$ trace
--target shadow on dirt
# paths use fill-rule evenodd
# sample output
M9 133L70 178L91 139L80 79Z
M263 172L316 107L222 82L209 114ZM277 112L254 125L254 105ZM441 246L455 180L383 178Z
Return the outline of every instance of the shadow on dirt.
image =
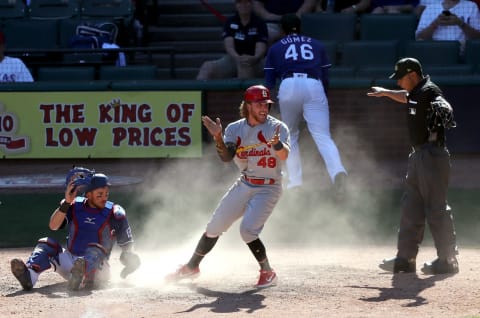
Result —
M253 313L258 310L268 307L262 303L265 298L265 296L256 293L262 289L252 289L238 293L216 291L196 286L195 284L190 285L190 289L207 297L217 298L209 303L197 304L184 311L178 312L181 313L193 312L201 308L211 308L210 311L216 313L230 313L239 312L243 309L245 309L247 313Z
M395 299L413 300L411 302L402 306L407 307L414 307L424 305L428 303L427 299L419 295L423 291L434 286L436 281L440 281L453 276L453 274L438 275L430 276L424 279L419 278L417 274L410 274L401 273L392 275L392 287L390 288L365 286L349 286L353 288L372 289L378 290L381 293L376 297L360 298L360 300L370 302L380 302Z
M62 298L69 297L88 296L93 292L89 290L68 291L67 286L67 282L60 282L55 284L47 285L37 288L34 288L30 291L21 290L5 295L5 297L14 297L26 294L37 293L49 298Z

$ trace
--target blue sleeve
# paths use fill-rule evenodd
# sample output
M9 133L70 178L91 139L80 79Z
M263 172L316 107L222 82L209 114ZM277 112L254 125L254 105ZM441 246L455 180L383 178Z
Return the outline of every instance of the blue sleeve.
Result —
M113 211L112 226L114 228L117 242L119 246L125 245L129 243L133 242L133 237L131 229L127 219L125 210L119 205L114 205Z

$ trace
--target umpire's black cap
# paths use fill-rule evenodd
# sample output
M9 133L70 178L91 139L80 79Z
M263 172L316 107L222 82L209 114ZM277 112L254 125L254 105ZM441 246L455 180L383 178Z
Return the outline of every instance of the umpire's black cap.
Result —
M286 34L295 33L300 33L301 27L301 21L299 17L295 14L294 13L290 13L282 16L280 21L282 29Z
M403 58L398 61L397 62L395 66L395 72L388 78L393 79L400 79L407 74L411 72L415 72L422 77L423 77L423 73L421 64L420 63L417 59L409 57L405 58Z

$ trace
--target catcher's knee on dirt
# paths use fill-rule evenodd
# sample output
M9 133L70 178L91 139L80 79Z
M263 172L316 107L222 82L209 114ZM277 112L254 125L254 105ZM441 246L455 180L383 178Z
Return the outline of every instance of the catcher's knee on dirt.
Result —
M85 251L84 258L86 262L86 270L85 277L86 281L91 282L97 279L100 279L100 277L96 277L96 274L100 271L102 271L102 279L100 280L108 280L109 274L108 270L107 258L107 254L104 248L100 244L94 243L90 243Z
M52 259L56 259L58 262L58 255L62 250L61 246L55 239L48 237L43 238L39 239L37 244L34 249L34 250L27 261L26 265L31 268L36 272L40 273L50 268L52 263L51 262Z

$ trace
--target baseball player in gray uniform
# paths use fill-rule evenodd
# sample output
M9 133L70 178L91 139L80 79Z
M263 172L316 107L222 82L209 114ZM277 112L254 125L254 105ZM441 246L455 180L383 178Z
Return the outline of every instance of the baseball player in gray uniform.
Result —
M237 220L241 218L240 233L242 238L249 248L260 265L260 273L256 288L273 286L277 280L277 275L271 267L268 260L265 247L259 237L264 225L271 214L282 193L282 171L283 161L287 159L289 152L289 131L287 126L279 120L269 115L270 106L273 102L270 98L270 92L265 86L257 85L248 88L244 94L244 99L240 106L240 114L242 119L229 124L222 137L223 129L219 117L214 121L207 116L202 116L202 122L212 136L216 143L216 150L222 161L228 162L233 160L241 172L239 177L229 189L219 203L198 243L194 253L188 263L182 266L175 272L166 277L167 282L175 282L185 278L195 278L200 274L199 265L205 255L213 248L221 234L226 231Z
M328 86L328 69L330 65L324 46L319 41L300 34L301 20L294 14L286 14L281 19L282 30L287 35L271 46L267 54L265 65L265 83L268 88L274 88L277 77L281 80L278 93L280 113L282 119L290 129L291 135L291 153L286 163L287 165L288 179L287 188L294 188L303 185L300 151L298 143L299 135L299 124L302 117L306 120L307 126L318 149L324 160L328 172L335 189L335 194L340 200L345 191L346 171L341 161L338 149L330 135L329 111L327 98L325 92Z

